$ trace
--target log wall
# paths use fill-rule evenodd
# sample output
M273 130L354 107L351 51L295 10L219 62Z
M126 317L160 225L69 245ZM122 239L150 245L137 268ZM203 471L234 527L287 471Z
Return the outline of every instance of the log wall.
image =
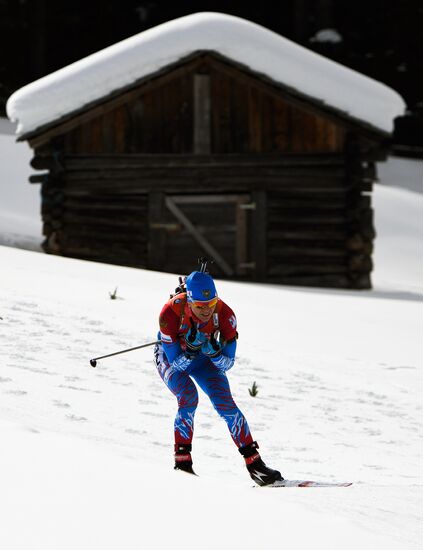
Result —
M310 155L263 156L252 161L243 156L219 157L136 155L89 155L65 156L59 161L46 154L35 157L32 165L51 169L47 175L34 177L42 180L43 216L46 251L74 257L182 273L204 251L181 223L164 205L166 197L198 196L198 202L180 206L199 233L207 238L233 268L234 276L244 274L241 278L301 285L347 288L369 288L374 231L369 192L371 188L370 168L359 162L347 164L344 156L336 154ZM237 236L235 197L244 197L251 211L247 212L246 259L251 268L241 271L236 264L237 247L244 246ZM211 192L228 198L227 204L207 200ZM223 276L227 274L216 266L216 275Z

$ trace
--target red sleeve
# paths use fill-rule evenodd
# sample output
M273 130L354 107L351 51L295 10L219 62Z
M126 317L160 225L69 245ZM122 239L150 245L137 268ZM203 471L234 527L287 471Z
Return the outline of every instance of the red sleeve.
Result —
M178 337L179 323L180 319L176 312L172 310L169 302L164 305L159 317L159 322L161 337L162 342L170 344L178 341Z
M223 340L228 341L233 339L237 337L237 322L235 314L229 306L222 301L222 307L219 313L219 325L221 336Z

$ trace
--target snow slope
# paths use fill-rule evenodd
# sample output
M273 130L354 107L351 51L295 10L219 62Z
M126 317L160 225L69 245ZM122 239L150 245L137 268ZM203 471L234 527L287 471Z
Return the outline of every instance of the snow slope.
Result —
M133 84L140 79L184 58L196 51L214 51L279 83L292 88L331 107L335 108L384 132L392 132L394 118L405 113L405 104L399 94L385 85L311 51L261 26L234 16L218 13L201 12L179 18L154 27L80 60L38 80L16 91L8 100L7 111L9 118L18 123L17 131L19 135L26 134L79 109L103 97Z
M395 187L395 170L387 170L380 177L392 186L375 185L376 228L374 291L355 292L218 282L219 293L237 311L240 333L238 361L229 375L236 400L247 417L267 463L280 468L285 477L354 481L353 487L340 489L254 489L224 424L216 416L205 396L200 394L194 449L195 467L201 477L193 479L172 470L172 426L175 409L174 398L163 385L152 364L150 348L99 362L97 369L90 368L88 359L155 339L157 313L177 279L171 275L61 258L0 246L0 430L2 445L0 456L0 549L17 550L149 548L163 550L181 540L204 547L262 549L282 547L297 549L420 549L423 532L421 513L423 506L421 470L423 438L421 347L423 228L423 195ZM13 227L20 236L25 234L22 219L38 221L38 197L31 206L28 194L39 188L22 181L30 158L0 135L1 173L12 174L0 182L2 216L22 214ZM403 164L401 184L419 176L421 164L413 162L410 173ZM255 400L247 392L255 380L260 388ZM279 326L262 321L277 314ZM110 301L109 294L117 287L120 299Z
M29 164L33 154L27 143L16 143L16 137L7 133L8 128L5 124L0 127L0 244L14 246L18 245L25 248L38 249L42 240L42 228L40 210L40 185L29 185L28 180L32 170Z
M0 467L2 474L0 547L5 548L139 548L170 548L181 534L205 548L258 548L337 549L416 549L421 547L422 482L421 477L422 441L421 303L423 291L401 292L391 288L367 292L351 292L218 282L219 295L233 306L239 318L239 358L229 377L236 400L247 417L267 463L280 468L285 477L354 481L353 487L344 489L254 489L222 421L218 419L204 395L200 396L194 448L195 466L201 477L193 479L172 470L172 426L176 403L155 372L149 348L99 362L96 369L90 368L89 358L155 339L157 313L176 281L172 275L86 262L0 247L1 274L0 401L2 448ZM253 381L258 382L259 394L254 400L247 392ZM281 319L278 327L262 321L277 313ZM110 301L109 294L117 285L120 299Z

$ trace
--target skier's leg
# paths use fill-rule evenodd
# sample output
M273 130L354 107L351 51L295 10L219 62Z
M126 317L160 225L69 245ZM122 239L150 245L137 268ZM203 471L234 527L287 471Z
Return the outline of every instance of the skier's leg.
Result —
M201 364L192 371L191 375L210 399L215 409L227 424L232 438L238 448L248 445L253 441L247 421L245 417L234 401L231 392L228 380L225 374L218 371L208 358L204 358Z
M231 435L241 454L244 458L247 469L252 479L259 485L267 485L279 480L283 479L279 471L268 468L263 461L258 451L258 446L257 442L253 441L246 419L235 403L231 394L229 383L226 374L218 372L207 358L199 369L195 369L192 373L192 375L198 384L209 397L214 407L221 417L227 422Z
M156 345L154 352L155 362L159 375L170 390L177 398L178 408L174 424L175 450L175 468L182 469L192 472L191 444L193 436L195 411L198 404L198 392L194 384L187 373L172 370L172 369L165 356L161 345Z

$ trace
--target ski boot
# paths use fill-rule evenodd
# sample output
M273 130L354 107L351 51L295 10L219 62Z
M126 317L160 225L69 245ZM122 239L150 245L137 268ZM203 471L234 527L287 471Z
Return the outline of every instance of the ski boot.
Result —
M259 447L255 441L246 446L239 448L239 451L244 457L247 469L252 479L260 486L270 485L276 481L281 481L284 479L279 471L270 468L266 466L257 450Z
M175 464L174 469L183 471L191 474L196 475L192 468L193 463L190 453L192 449L192 444L175 444L174 451L175 449Z

